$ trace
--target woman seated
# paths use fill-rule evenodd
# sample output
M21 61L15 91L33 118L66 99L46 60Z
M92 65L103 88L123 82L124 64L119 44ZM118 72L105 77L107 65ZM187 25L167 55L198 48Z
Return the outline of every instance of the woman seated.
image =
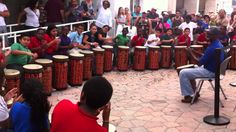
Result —
M102 29L98 31L98 42L100 47L103 45L109 45L113 44L113 38L109 37L108 37L107 33L110 31L110 27L108 25L104 25Z
M100 48L98 41L98 39L97 28L95 24L91 24L90 27L90 31L84 34L83 40L83 44L87 45L85 46L88 47L89 49L96 48Z
M49 131L49 125L48 114L50 109L50 105L47 99L47 95L43 92L43 87L42 83L38 80L34 79L27 79L23 84L21 87L22 98L23 102L18 102L14 103L10 111L10 118L11 124L13 131L20 132L44 132Z
M57 38L58 33L57 28L55 25L49 25L46 31L46 35L45 33L44 38L45 39L47 43L46 47L47 46L45 51L44 54L44 58L51 59L52 59L53 54L54 55L58 48L60 42L61 42L60 38Z
M68 53L68 50L72 49L74 47L71 42L70 38L67 36L69 32L69 28L65 26L65 27L62 28L62 33L60 37L61 42L60 43L58 49L58 54L65 55L69 54Z

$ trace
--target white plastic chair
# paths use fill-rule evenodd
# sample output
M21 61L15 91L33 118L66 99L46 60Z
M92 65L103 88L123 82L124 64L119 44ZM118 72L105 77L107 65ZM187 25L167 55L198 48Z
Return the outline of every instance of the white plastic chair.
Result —
M215 77L213 78L206 78L202 77L204 78L195 78L199 80L197 86L193 97L191 102L191 106L193 104L196 97L197 96L199 96L196 94L200 93L200 91L204 82L204 81L208 81L213 89L214 91L215 89L215 88L213 84L214 79L215 81ZM231 58L231 56L227 57L220 65L220 80L223 80L226 73L226 71L229 61ZM220 89L226 101L227 98L223 89L222 90L222 86L220 84ZM224 107L223 103L220 101L222 107Z

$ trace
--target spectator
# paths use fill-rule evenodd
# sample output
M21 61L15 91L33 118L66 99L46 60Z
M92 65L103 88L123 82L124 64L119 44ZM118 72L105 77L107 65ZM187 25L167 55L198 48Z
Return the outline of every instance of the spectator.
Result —
M74 47L72 43L71 42L70 38L67 36L69 32L69 27L65 26L66 27L62 27L62 34L60 36L60 40L62 41L60 41L57 53L63 55L68 55L68 50L72 49Z
M55 24L54 25L60 24L65 22L64 12L64 8L62 0L48 0L46 4L45 5L45 9L47 13L47 25Z
M30 0L26 6L26 8L21 12L20 13L18 17L17 22L19 25L21 22L21 20L24 15L26 15L25 28L26 29L36 28L40 26L39 22L39 18L40 14L38 7L38 0Z
M73 22L80 21L82 20L82 16L83 8L80 6L79 5L77 0L71 0L70 3L69 7L67 8L65 13L65 17L68 23L69 22Z
M58 48L58 46L61 40L59 39L61 38L57 38L58 32L57 27L54 25L49 25L46 31L46 35L45 33L44 38L45 39L47 43L46 48L44 53L44 57L48 59L52 59L53 54L54 55Z
M150 19L147 18L147 14L148 13L144 12L142 13L142 17L138 17L135 23L135 25L137 28L138 31L139 29L142 30L143 33L142 34L145 39L147 39L149 34L151 33L151 23Z
M43 37L45 33L44 29L40 28L36 31L36 32L35 36L32 36L30 40L30 45L29 43L28 47L33 53L37 53L39 58L42 58L44 55L44 50L46 49L47 45L47 43Z
M116 23L117 27L116 25L117 29L116 28L117 32L116 30L116 36L119 34L121 34L123 28L126 24L127 23L126 18L126 17L123 7L119 7L117 16L115 17Z
M155 29L156 26L158 21L159 21L159 16L156 12L156 9L152 8L150 13L148 13L147 18L149 18L151 20L152 28L153 29Z
M39 80L33 79L26 79L21 88L22 97L24 101L22 102L18 102L14 103L11 109L10 114L10 118L13 130L13 131L22 132L43 132L49 131L49 125L48 114L50 109L50 105L47 99L47 95L43 92L43 85Z
M92 24L91 26L90 24L90 31L84 34L83 40L83 44L89 48L90 49L94 48L98 48L99 47L98 38L97 29L96 25Z
M218 15L216 19L216 25L219 26L228 26L229 21L228 20L226 16L226 11L224 9L220 9L222 10L219 10Z
M83 15L83 20L90 20L94 19L96 14L95 15L93 0L85 0L81 2L81 6L83 9L85 13Z
M172 27L174 28L178 28L178 26L184 22L184 20L182 16L181 15L180 11L176 11L176 13L175 17L172 18Z
M84 25L82 24L80 24L76 26L76 31L74 32L70 32L69 35L68 35L73 45L74 45L81 49L88 49L88 47L84 46L82 42L83 42L83 35L84 37L83 33L84 29Z
M73 104L71 101L67 100L63 100L56 105L53 111L52 115L51 132L62 132L60 131L66 132L81 131L81 132L85 131L90 132L106 132L108 131L109 121L110 109L111 105L109 102L111 98L113 91L113 89L110 83L103 77L93 77L93 78L89 80L85 83L81 93L80 100L77 104ZM98 116L102 110L103 124L103 126L100 126L97 122L97 114Z
M190 33L191 43L193 40L193 31L196 27L197 29L197 24L193 22L191 22L191 17L189 14L187 17L186 15L185 22L183 22L180 26L179 24L179 29L185 30L183 29L188 28L190 29Z
M134 25L137 18L142 16L141 10L141 6L136 6L134 12L132 14L132 25Z
M38 6L38 7L40 13L39 20L40 26L43 26L41 27L45 26L45 25L47 21L47 13L42 2L40 2Z
M128 26L132 25L131 24L131 15L129 11L129 8L126 7L125 9L125 13L127 25Z
M229 33L233 31L233 30L236 26L236 11L235 11L231 13L231 18L227 28L227 30Z
M3 4L2 0L0 0L0 33L6 33L7 31L7 29L6 24L4 19L5 17L9 17L10 16L10 12L8 10L7 6L4 4ZM7 48L8 44L8 40L7 36L4 36L5 40L5 44L7 45L5 45Z
M113 16L112 18L112 13L110 9L110 2L108 1L103 1L103 7L101 8L100 9L98 13L97 21L102 22L100 23L96 22L96 26L97 24L98 28L101 28L105 25L109 25L109 27L112 27L112 20ZM102 23L104 24L101 24Z

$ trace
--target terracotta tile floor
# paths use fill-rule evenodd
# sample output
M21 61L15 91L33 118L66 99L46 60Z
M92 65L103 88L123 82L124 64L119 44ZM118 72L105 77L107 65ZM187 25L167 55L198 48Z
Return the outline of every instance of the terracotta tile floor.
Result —
M221 83L228 97L228 100L221 99L225 106L224 108L220 108L220 114L229 118L232 122L228 125L222 126L215 126L209 125L203 122L203 118L204 116L213 114L213 107L214 99L213 101L214 94L208 82L204 83L201 93L201 96L199 101L193 105L185 104L181 103L182 96L180 94L180 87L177 72L172 69L159 69L161 70L154 71L146 70L142 72L131 71L124 72L112 71L103 75L110 81L114 88L114 92L111 100L112 106L110 121L113 125L115 125L118 132L227 132L236 131L236 111L233 111L236 104L236 88L229 85L230 82L236 81L236 71L228 70L225 79L221 81ZM62 99L69 99L76 103L79 99L80 92L82 87L73 87L63 91L55 91L49 99L53 107L50 112L50 115L55 105Z

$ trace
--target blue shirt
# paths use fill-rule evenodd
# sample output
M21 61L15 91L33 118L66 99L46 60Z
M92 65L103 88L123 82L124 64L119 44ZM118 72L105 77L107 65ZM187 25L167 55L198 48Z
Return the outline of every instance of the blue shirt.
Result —
M32 123L31 118L30 120L31 108L27 103L23 102L24 103L16 102L12 107L10 113L10 118L12 123L13 129L14 132L38 132L39 130L39 125L38 127L36 123L36 125ZM45 125L49 123L47 119L45 117Z
M82 44L83 36L83 34L80 34L80 35L76 32L73 32L69 33L68 37L69 37L72 43L77 43Z
M216 40L214 41L209 45L205 51L203 56L200 59L200 65L204 65L204 69L205 68L210 71L214 73L216 72L216 66L215 51L216 48L223 48L223 46L219 40ZM222 62L224 58L224 54L222 50L220 57L221 62Z

